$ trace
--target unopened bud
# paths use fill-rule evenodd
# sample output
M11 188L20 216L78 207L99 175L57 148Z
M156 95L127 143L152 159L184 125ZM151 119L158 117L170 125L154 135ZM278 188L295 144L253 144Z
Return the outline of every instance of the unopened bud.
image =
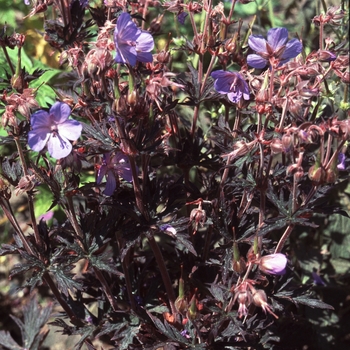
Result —
M189 319L193 321L197 316L198 315L197 310L196 299L195 294L194 294L190 302L190 307L189 307L187 315Z
M326 179L326 172L324 168L320 166L321 167L317 167L314 165L309 169L308 174L309 179L315 184L319 185L324 183Z
M337 56L331 52L327 50L319 50L317 53L317 57L319 61L324 62L330 62L336 60Z
M161 28L161 23L164 16L164 13L153 20L150 25L149 31L153 34L159 33L159 32Z
M326 175L326 183L334 183L337 179L338 175L338 171L335 169L330 169L332 168L328 169L327 168Z
M267 298L266 293L262 290L256 290L253 294L253 303L257 306L261 308L262 308L266 315L267 312L274 316L277 320L278 318L278 316L272 312L270 305L267 302Z
M18 184L16 187L16 195L20 194L24 192L27 192L33 189L35 184L34 181L35 175L26 175L20 179Z
M183 273L183 266L181 266L181 276L179 280L179 286L178 297L175 302L175 305L180 312L181 312L180 309L183 311L184 302L186 302L186 310L187 308L187 302L185 299L185 290L184 281L182 277Z
M331 25L333 25L337 26L341 24L341 20L344 18L345 14L345 12L338 6L332 6L334 7L330 7L327 12L325 18L327 18L327 22Z
M270 147L273 154L278 154L283 152L284 150L284 148L280 139L276 138L272 140L270 144Z
M198 226L199 223L202 227L206 220L206 214L205 210L204 210L200 208L195 208L197 209L193 209L190 214L190 221L195 223L195 226Z
M265 304L267 303L267 298L266 293L262 290L256 290L254 294L253 295L253 302L256 306L261 307Z
M233 270L237 272L239 274L243 273L246 269L246 263L244 259L240 256L240 254L237 243L234 243L233 248Z
M129 106L134 107L136 104L138 100L138 91L136 90L132 90L134 91L129 92L127 96L127 102Z
M227 40L225 44L225 48L228 53L232 53L235 52L237 45L236 40L237 40L236 38L232 38L232 39Z
M169 63L170 57L170 53L169 51L165 51L163 50L157 54L155 58L159 63L165 64Z
M293 139L292 135L288 133L282 136L282 144L284 149L287 153L291 151L293 144Z
M264 256L261 257L259 263L259 269L263 272L267 274L277 275L281 275L285 273L286 263L287 265L287 259L285 255L280 253L275 253L277 254L272 254Z
M6 181L0 177L0 196L8 200L11 198L11 189L10 191L9 186L7 182L8 181Z

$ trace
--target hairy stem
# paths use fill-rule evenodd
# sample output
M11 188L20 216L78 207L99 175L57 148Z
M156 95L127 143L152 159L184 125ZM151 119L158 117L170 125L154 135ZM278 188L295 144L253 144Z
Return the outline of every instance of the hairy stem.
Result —
M294 228L294 224L290 224L286 229L279 241L275 249L275 254L281 252L285 243L289 237L291 233Z
M147 238L156 260L159 268L166 291L168 295L171 311L174 316L177 315L177 311L175 305L176 296L175 295L167 268L166 267L164 259L160 249L157 243L152 235L148 235Z
M109 286L108 283L102 273L97 267L93 266L93 269L96 275L102 286L103 290L109 301L114 311L117 311L118 309L117 303Z
M34 233L34 236L36 243L39 247L42 247L42 242L36 221L33 196L28 192L26 192L27 196L28 205L31 222ZM29 174L22 148L18 137L14 137L14 139L18 152L20 160L23 170L24 176L28 176Z

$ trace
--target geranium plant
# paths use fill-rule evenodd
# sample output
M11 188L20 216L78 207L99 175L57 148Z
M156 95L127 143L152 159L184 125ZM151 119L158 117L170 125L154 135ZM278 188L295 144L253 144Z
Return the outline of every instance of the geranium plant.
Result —
M10 307L22 336L15 336L0 320L0 346L11 349L40 349L48 345L51 326L76 339L75 349L261 349L313 348L314 344L341 347L344 336L335 332L346 297L338 293L338 300L331 296L333 290L344 292L348 270L339 262L348 259L349 189L349 142L350 138L348 5L344 0L337 6L324 7L318 15L304 21L290 17L290 8L283 4L274 10L274 2L257 1L214 2L210 1L119 1L43 0L18 2L11 4L23 13L23 20L1 26L1 107L0 204L7 234L1 245L0 254L9 266L9 292L15 282L24 297L23 308ZM13 198L23 201L25 210L19 210ZM292 332L311 336L290 339ZM330 333L320 331L326 319ZM300 332L300 325L313 332ZM12 298L1 289L0 296ZM35 39L38 43L36 52L32 50ZM17 264L9 263L16 256Z

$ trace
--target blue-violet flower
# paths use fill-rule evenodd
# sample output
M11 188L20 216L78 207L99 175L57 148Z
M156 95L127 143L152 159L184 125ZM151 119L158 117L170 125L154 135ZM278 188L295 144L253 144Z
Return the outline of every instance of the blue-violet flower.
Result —
M302 52L302 45L300 41L296 39L288 40L288 33L287 29L282 27L283 28L273 28L268 31L267 36L267 41L262 35L251 35L248 40L249 47L254 50L257 54L251 54L247 56L247 62L251 67L259 69L263 68L269 64L273 64L279 66L287 62Z
M114 39L116 50L116 56L115 61L118 63L128 64L134 67L137 61L146 62L153 62L153 57L151 53L154 47L154 41L151 34L138 28L132 20L130 15L127 13L122 13L118 18L114 34Z
M242 97L246 100L249 100L250 96L248 85L241 75L239 73L220 70L218 70L211 73L211 76L215 79L214 83L214 87L216 91L222 94L226 94L229 100L234 103L238 103Z
M338 156L338 162L337 169L340 170L345 170L346 168L345 161L346 157L344 153L339 153Z
M28 134L28 143L31 149L38 152L42 150L46 145L50 155L54 158L59 159L63 158L69 155L72 149L71 141L75 141L80 137L82 129L81 123L75 120L68 120L72 109L66 104L61 102L57 102L51 107L49 112L42 110L40 110L31 115L31 123L32 129Z
M177 16L177 19L180 24L183 25L185 24L185 20L188 15L188 13L184 11L180 12L179 12Z
M106 185L105 189L103 193L108 196L111 196L114 192L117 186L119 180L119 176L131 183L133 178L130 165L129 160L127 156L121 152L115 153L117 154L109 153L103 155L103 160L102 164L99 169L97 177L97 184L100 184L104 176L106 177Z

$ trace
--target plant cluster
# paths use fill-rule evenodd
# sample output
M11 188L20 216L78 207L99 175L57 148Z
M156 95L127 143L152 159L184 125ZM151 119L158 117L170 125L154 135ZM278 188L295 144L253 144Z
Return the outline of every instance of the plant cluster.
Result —
M235 0L225 4L212 1L138 1L37 0L26 2L29 20L39 17L43 22L42 35L50 51L56 54L58 69L26 56L26 36L3 27L0 34L0 43L4 60L1 88L2 128L0 166L0 205L10 224L13 240L1 246L0 255L18 255L21 262L12 269L10 277L26 276L22 286L29 294L44 287L62 312L50 321L65 334L81 336L76 348L97 349L96 340L102 340L108 349L225 349L252 348L287 349L282 329L294 322L300 305L328 311L334 309L315 295L313 286L326 284L317 272L313 271L314 284L301 282L297 256L298 238L305 228L316 233L320 220L336 213L347 217L346 208L331 200L331 194L348 184L350 168L348 144L350 137L348 8L344 4L325 8L311 20L318 36L317 44L307 43L302 34L262 23L254 16L241 19L236 14L237 6L248 6L251 1ZM0 344L9 349L39 349L46 335L40 330L48 321L53 305L40 309L33 298L26 309L24 322L15 317L23 335L20 346L6 331L0 331ZM22 195L27 203L29 225L26 230L19 221L10 199ZM38 217L35 204L45 193L48 216Z

